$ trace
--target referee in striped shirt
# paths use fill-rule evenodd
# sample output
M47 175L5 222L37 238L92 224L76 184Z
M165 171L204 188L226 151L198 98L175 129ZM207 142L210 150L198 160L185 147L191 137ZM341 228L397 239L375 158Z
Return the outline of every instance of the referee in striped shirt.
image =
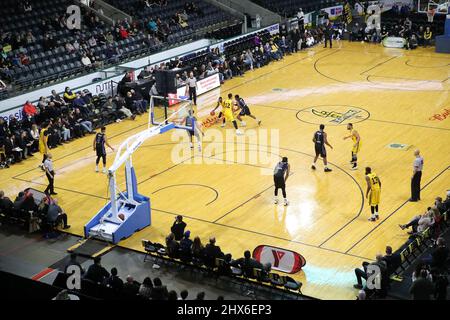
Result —
M54 177L55 175L54 168L52 160L52 156L51 154L47 154L47 158L44 162L43 167L49 183L47 187L44 192L45 194L50 195L57 195L57 194L54 190Z
M192 102L193 100L194 105L196 105L197 99L196 89L197 81L195 77L194 76L193 72L190 72L189 76L186 81L187 87L187 89L189 93L189 98Z

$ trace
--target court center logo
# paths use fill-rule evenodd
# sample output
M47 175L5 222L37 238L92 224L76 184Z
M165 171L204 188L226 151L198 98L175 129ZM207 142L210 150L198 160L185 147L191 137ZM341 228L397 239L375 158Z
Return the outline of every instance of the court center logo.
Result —
M314 106L299 110L296 115L297 119L303 122L311 124L345 125L349 123L355 123L363 121L370 117L370 113L366 110L362 108L353 106L345 105L320 105L318 106Z

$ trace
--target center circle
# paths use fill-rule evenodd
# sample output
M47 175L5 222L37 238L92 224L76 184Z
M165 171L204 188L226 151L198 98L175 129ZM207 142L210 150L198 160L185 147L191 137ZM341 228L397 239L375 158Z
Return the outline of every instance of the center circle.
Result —
M370 112L362 108L348 105L319 105L305 108L300 110L296 113L296 118L301 121L306 123L313 124L325 124L338 126L339 125L345 125L349 123L357 123L366 120L370 117Z

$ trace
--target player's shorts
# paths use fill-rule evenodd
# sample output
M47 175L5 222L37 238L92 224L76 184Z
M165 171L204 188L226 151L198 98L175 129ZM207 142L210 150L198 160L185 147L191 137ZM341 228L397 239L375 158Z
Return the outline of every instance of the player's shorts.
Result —
M226 120L227 121L231 122L235 120L235 118L233 112L230 110L225 110L223 113Z
M251 115L251 113L249 107L245 107L241 109L239 115L242 116L247 116Z
M283 176L275 176L274 174L274 180L275 188L284 188L285 186L285 181Z
M39 142L39 151L41 154L45 154L46 153L45 151L45 147L43 143Z
M359 142L356 146L354 145L352 149L352 154L356 154L360 151L361 147L361 142Z
M319 155L323 158L324 158L328 155L326 155L326 150L324 145L316 144L315 145L315 150L316 156L320 156Z
M106 155L106 151L105 149L101 147L97 147L96 150L97 157L101 157Z
M372 188L369 195L369 205L372 206L378 205L380 201L380 197L381 191L379 188Z

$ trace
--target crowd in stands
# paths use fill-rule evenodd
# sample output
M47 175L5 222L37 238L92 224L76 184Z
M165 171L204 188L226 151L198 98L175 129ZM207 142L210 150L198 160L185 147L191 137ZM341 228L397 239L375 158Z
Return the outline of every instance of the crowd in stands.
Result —
M361 25L358 23L353 24L349 33L349 37L350 41L357 41L377 43L381 42L388 37L400 37L405 39L405 49L412 50L420 46L425 47L431 46L431 42L434 37L433 32L430 26L421 25L417 27L407 16L404 20L400 19L397 23L391 25L387 24L383 24L381 30L375 29L370 30L366 29L365 25Z
M45 0L38 0L39 14L31 17L35 3L26 12L24 8L30 2L19 2L17 11L25 14L23 18L30 18L33 22L29 27L23 26L0 32L0 91L4 92L8 89L20 90L74 75L88 72L135 57L159 51L165 46L193 39L200 23L203 28L220 23L224 26L230 26L234 18L226 14L216 7L202 2L191 2L179 1L175 3L164 1L146 1L134 0L132 7L138 5L140 10L142 6L152 11L156 5L160 10L148 15L146 19L134 19L131 23L127 18L115 22L113 26L108 25L93 11L82 9L81 30L67 25L69 16L65 11L71 0L59 0L52 9L47 9ZM5 13L17 8L6 5ZM235 30L236 33L229 36L240 34L241 28Z
M211 237L205 246L198 236L191 240L189 230L185 231L186 224L183 220L182 216L177 216L171 228L171 232L166 238L165 249L166 253L169 258L178 259L186 263L194 261L196 264L203 265L211 269L218 267L221 275L232 275L232 267L240 268L247 277L254 278L254 273L253 269L261 269L263 277L267 277L271 270L271 263L264 265L252 258L250 251L244 251L244 257L236 260L232 260L232 255L228 253L224 253L220 247L216 243L215 237ZM217 259L221 260L220 266L217 265Z
M67 215L58 203L57 199L52 198L49 196L45 196L40 199L36 199L33 193L30 189L26 189L18 193L14 200L12 200L4 195L4 191L0 190L0 222L7 223L15 223L24 226L28 232L34 232L42 229L47 237L52 236L52 232L54 232L56 228L60 226L64 229L69 229Z
M101 257L96 257L91 265L85 271L77 260L77 255L72 252L70 259L65 267L64 272L67 273L69 266L77 266L81 271L83 281L81 287L82 294L96 298L101 290L98 289L109 290L109 297L119 299L142 300L205 300L206 295L205 292L199 292L195 295L190 294L188 290L183 290L179 293L174 290L170 290L162 281L159 277L152 278L146 277L140 282L136 280L133 276L129 275L124 279L120 278L118 270L115 266L109 271L101 265ZM70 300L67 290L63 290L63 294L58 294L55 300ZM216 300L223 300L224 296L218 296Z
M399 225L402 230L412 228L408 233L409 237L406 243L394 252L390 246L386 247L385 255L377 254L374 262L363 262L362 268L356 268L355 271L357 282L354 287L365 292L358 295L359 299L370 297L385 298L390 288L391 277L397 274L397 270L404 269L403 264L405 262L402 256L406 250L410 256L412 254L411 250L420 248L412 246L417 243L422 244L430 237L432 244L431 252L420 257L416 267L412 275L412 284L410 288L411 297L416 300L430 300L432 297L438 300L446 300L447 295L448 277L450 262L450 252L442 235L443 228L447 227L444 220L444 215L450 214L450 189L444 201L441 197L437 197L433 206L427 208L427 211L423 214L415 216L408 223ZM376 269L380 271L379 278L375 280L374 284L378 283L380 287L376 289L367 285L363 287L363 279L368 280L368 278Z

